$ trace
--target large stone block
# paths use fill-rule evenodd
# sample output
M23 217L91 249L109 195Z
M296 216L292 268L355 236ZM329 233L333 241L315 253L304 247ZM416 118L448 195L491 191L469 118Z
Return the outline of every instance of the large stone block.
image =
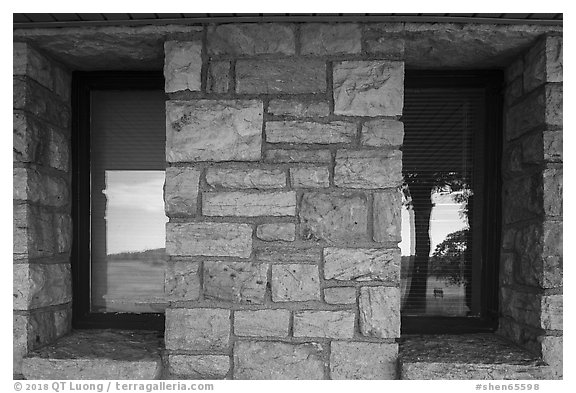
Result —
M400 289L396 287L364 287L360 288L359 307L360 332L365 336L381 338L396 338L400 336Z
M313 144L350 143L355 139L357 127L354 123L350 123L339 121L335 121L328 123L323 123L300 121L280 121L276 122L266 122L266 142L271 143L290 143Z
M336 163L334 171L334 181L337 187L361 188L374 189L398 187L402 182L402 156L401 152L397 150L391 151L376 151L372 150L368 151L358 150L338 150L336 157Z
M543 209L546 216L557 217L562 217L563 213L563 172L562 168L548 168L543 171Z
M72 300L71 276L70 264L13 264L13 310L26 310L67 303Z
M166 156L168 162L227 161L256 161L260 159L261 155L263 112L262 102L258 100L197 100L193 101L166 101L166 115L167 137Z
M166 227L166 251L168 255L175 256L228 256L244 258L248 258L251 254L252 242L252 226L245 224L223 223L197 222L199 223L168 223Z
M27 77L15 76L13 80L13 108L19 110L23 110L28 112L42 120L46 121L59 128L64 129L68 129L70 125L70 120L71 112L69 102L64 101L57 95L43 86L36 84Z
M331 288L325 288L323 292L324 292L324 299L326 303L331 304L356 304L356 288L352 287L333 287Z
M207 90L212 93L227 93L229 89L230 81L230 61L211 61L208 67Z
M256 255L256 259L262 262L273 263L293 263L316 264L320 264L321 254L321 248L304 248L282 247L263 247L255 250Z
M236 93L243 94L271 94L286 93L290 94L303 93L321 93L326 91L326 66L325 61L293 58L295 59L269 60L238 60L236 64Z
M168 370L171 375L182 377L179 379L221 379L225 378L229 371L230 367L230 357L226 355L195 355L176 354L168 356Z
M52 76L52 67L50 62L27 43L21 42L13 42L13 75L27 76L49 89L52 89L53 85Z
M344 54L359 54L361 51L361 27L357 24L327 24L313 23L311 24L303 24L300 33L301 48L300 51L302 55L321 55Z
M293 191L281 191L277 192L262 192L258 193L236 192L218 192L204 193L202 200L202 213L207 216L245 216L249 217L266 216L294 216L296 209L296 193Z
M265 23L261 24L226 24L208 27L207 44L209 54L222 55L245 55L278 54L291 55L295 54L295 38L293 26L273 23Z
M339 243L344 242L353 242L367 240L368 234L367 222L368 218L368 209L366 197L360 194L343 194L305 193L302 198L299 211L301 234L303 238L307 239L322 240Z
M272 301L277 302L308 301L320 300L320 281L318 267L314 265L298 264L285 264L281 265L272 265Z
M202 47L201 41L166 41L164 44L164 67L165 89L166 93L170 93L184 90L197 91L201 91Z
M332 159L331 154L329 150L299 150L271 149L265 151L265 161L275 163L330 163Z
M504 223L509 224L540 216L543 214L543 179L541 174L534 173L529 176L519 177L505 181L503 185L503 209Z
M264 224L258 225L256 232L257 237L262 240L267 241L295 241L295 223L272 223L270 224Z
M329 171L327 167L313 167L309 166L307 167L296 167L290 169L290 176L291 186L294 188L325 188L329 187Z
M374 193L373 206L373 240L377 242L389 242L401 241L401 222L402 196L400 191L396 190Z
M563 337L551 336L543 336L539 338L539 340L541 346L542 360L551 366L554 371L554 378L562 378L563 374Z
M182 167L168 167L165 172L166 178L164 191L165 209L167 216L187 215L192 216L196 215L199 184L201 171L199 169Z
M169 309L166 309L166 318L165 341L166 349L175 350L210 351L227 350L229 345L231 319L229 310L201 308L193 309Z
M299 311L294 313L294 337L318 337L340 339L353 338L354 332L355 312L350 310L334 311L317 311Z
M510 288L501 288L501 301L502 313L521 323L548 330L563 330L563 295L545 295L521 292Z
M331 379L336 380L385 380L396 379L396 375L398 347L397 343L382 343L352 342L332 341L331 346L330 367Z
M41 172L35 169L21 168L13 168L13 200L27 201L47 206L60 207L64 206L70 202L70 194L67 181L62 178Z
M403 59L405 51L405 42L403 28L400 23L376 23L376 24L367 24L364 30L365 47L369 54L374 54L383 55L388 58Z
M286 175L285 171L278 169L244 169L222 168L209 168L206 173L206 180L209 185L216 188L268 189L281 188L286 187Z
M361 138L360 140L362 145L375 147L392 146L398 146L402 145L404 136L404 124L399 121L387 119L379 119L365 122L362 126Z
M378 60L372 61L345 61L334 64L333 74L334 94L334 113L338 115L361 116L398 116L402 114L404 95L404 63Z
M398 283L400 279L400 251L398 248L388 249L367 249L339 248L329 247L324 249L324 279L349 280L365 281L372 280L384 281L392 283Z
M324 117L329 115L329 106L327 101L307 101L291 99L274 99L269 102L267 110L268 113L275 115L283 116L306 117Z
M238 336L269 337L288 337L289 327L290 311L282 309L274 309L272 310L259 310L251 311L249 310L235 311L234 316L234 334Z
M204 297L213 299L236 303L246 303L263 304L266 290L268 265L248 262L231 262L205 261L203 271Z
M525 68L523 78L525 91L528 92L544 83L551 82L563 82L563 40L561 36L547 36L542 39L532 47L526 56L525 63Z
M200 297L201 285L200 281L199 262L187 262L168 262L165 274L165 292L166 296L169 301L185 301L196 300Z
M324 378L324 371L323 348L318 344L313 343L301 344L292 344L277 342L237 341L234 347L234 379L241 379L265 380L280 379L317 380Z

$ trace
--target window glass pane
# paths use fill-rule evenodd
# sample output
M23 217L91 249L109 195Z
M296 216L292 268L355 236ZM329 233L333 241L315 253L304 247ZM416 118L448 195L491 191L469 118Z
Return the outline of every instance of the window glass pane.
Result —
M91 97L91 183L92 191L91 230L91 312L162 312L165 307L164 293L165 249L165 226L167 219L164 213L163 193L165 158L164 94L160 91L94 91Z

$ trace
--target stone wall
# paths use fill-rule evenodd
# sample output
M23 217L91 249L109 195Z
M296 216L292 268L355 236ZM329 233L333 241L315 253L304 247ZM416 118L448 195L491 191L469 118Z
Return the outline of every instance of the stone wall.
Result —
M165 336L169 373L181 378L288 379L395 379L398 336L400 331L399 268L401 158L403 90L404 67L400 39L389 49L367 47L359 24L308 24L304 25L234 24L208 27L204 39L165 42L167 158L165 193L169 266L166 275L166 290L171 302L167 310Z
M563 268L562 243L562 195L563 185L562 118L563 44L561 36L546 36L541 39L528 51L506 70L505 126L503 170L503 235L500 278L501 292L500 297L501 317L499 332L539 355L548 363L556 367L556 377L562 377L562 334L563 330L562 305Z
M13 232L14 236L13 255L13 328L14 332L13 351L14 356L13 371L15 375L21 374L22 357L31 350L52 341L70 331L72 289L69 255L71 246L72 230L70 209L70 74L63 68L25 43L14 43L13 54L13 126Z

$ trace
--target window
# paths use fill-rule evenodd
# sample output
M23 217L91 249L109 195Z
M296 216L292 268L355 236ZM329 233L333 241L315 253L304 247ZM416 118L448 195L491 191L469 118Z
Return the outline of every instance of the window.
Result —
M406 72L404 115L402 119L405 127L403 150L404 197L402 210L401 275L402 310L402 333L450 333L494 330L497 319L497 280L500 225L500 106L499 90L501 77L498 72Z
M74 203L73 210L75 226L73 253L74 300L73 307L73 323L76 328L102 327L163 329L163 311L166 306L164 298L165 244L165 224L167 219L164 213L163 194L165 163L165 111L164 82L161 73L78 73L74 75L73 175Z

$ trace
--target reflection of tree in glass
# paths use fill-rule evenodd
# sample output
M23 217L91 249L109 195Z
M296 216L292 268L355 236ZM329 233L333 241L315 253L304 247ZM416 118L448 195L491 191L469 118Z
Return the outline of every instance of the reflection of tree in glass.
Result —
M449 234L444 241L437 245L430 261L431 270L431 274L439 278L446 279L451 285L459 285L468 284L468 278L466 273L465 275L466 270L470 268L468 263L469 261L466 257L469 229L464 229Z

